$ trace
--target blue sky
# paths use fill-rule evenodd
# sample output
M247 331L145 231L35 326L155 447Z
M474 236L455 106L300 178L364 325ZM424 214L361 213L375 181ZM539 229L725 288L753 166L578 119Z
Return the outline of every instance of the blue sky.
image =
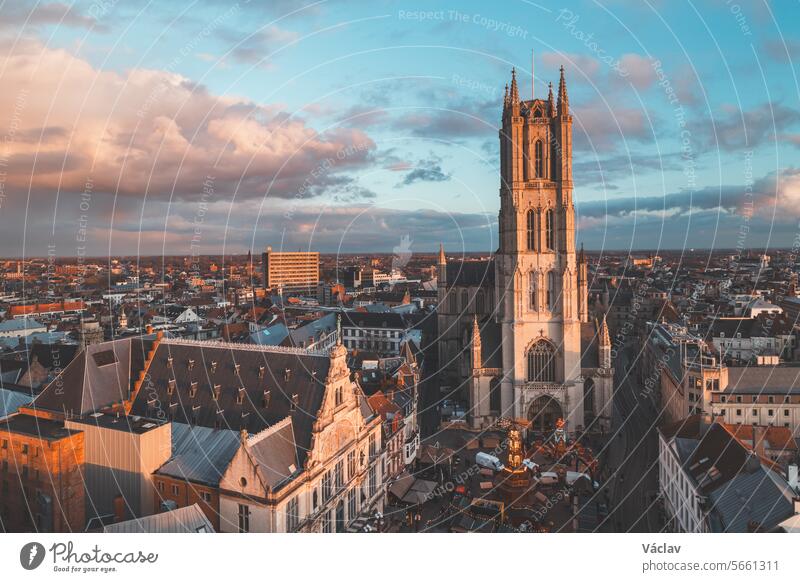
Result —
M433 250L442 240L452 252L496 249L498 200L497 135L503 87L516 66L524 97L531 92L531 51L535 54L535 91L541 98L564 64L574 119L574 163L579 241L594 249L791 246L798 230L800 115L797 63L800 58L800 4L793 2L674 1L480 2L202 2L24 2L5 0L0 11L0 79L11 90L0 98L0 132L5 134L1 243L8 254L43 254L51 244L63 255L240 252L265 246L349 252L390 251L407 235L414 251Z

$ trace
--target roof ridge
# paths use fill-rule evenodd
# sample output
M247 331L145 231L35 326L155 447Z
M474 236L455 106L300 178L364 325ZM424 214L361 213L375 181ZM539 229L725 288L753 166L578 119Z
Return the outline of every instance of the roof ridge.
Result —
M276 353L289 353L299 355L306 355L322 357L329 357L327 351L308 349L304 348L280 346L273 346L258 344L249 344L232 342L209 340L195 340L179 338L165 338L161 341L161 345L182 345L234 350L239 350Z

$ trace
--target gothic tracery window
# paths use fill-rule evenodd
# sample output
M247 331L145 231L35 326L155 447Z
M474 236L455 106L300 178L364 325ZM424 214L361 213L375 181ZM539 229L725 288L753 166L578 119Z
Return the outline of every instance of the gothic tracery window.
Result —
M527 248L529 251L533 251L537 250L536 239L536 213L533 209L529 209L527 213Z
M555 274L552 270L547 273L547 290L546 295L547 306L550 311L554 311L555 307L556 299L556 293Z
M534 151L535 173L535 178L543 178L543 145L541 140L537 140L535 144Z
M537 298L537 290L538 280L537 282L538 273L534 271L529 273L529 308L533 311L538 311Z
M546 213L546 248L549 250L554 250L554 242L555 238L554 227L554 213L552 209L548 209Z
M555 382L555 350L552 344L548 341L543 339L534 344L529 350L527 356L528 369L527 378L529 382Z

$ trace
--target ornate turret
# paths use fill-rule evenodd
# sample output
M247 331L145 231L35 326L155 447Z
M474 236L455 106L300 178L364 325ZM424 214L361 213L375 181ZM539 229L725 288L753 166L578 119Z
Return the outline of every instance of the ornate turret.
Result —
M604 315L598 331L599 341L599 367L607 370L611 368L611 349L612 347L610 338L609 329L607 324L606 315Z
M504 114L510 105L509 90L508 84L506 84L504 90L503 109Z
M557 107L558 111L558 115L567 115L569 111L568 97L567 92L563 64L560 69L560 76Z
M477 315L475 315L473 319L471 353L472 370L478 369L482 367L482 349L480 331Z
M552 118L555 114L555 108L554 99L553 95L552 82L549 82L548 87L549 85L548 104L548 115Z

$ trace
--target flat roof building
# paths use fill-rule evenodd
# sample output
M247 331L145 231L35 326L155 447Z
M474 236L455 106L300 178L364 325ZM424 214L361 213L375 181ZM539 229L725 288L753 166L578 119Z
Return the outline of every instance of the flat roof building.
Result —
M267 247L263 255L264 285L266 289L275 289L284 292L315 292L319 281L319 252L274 252L271 247Z

